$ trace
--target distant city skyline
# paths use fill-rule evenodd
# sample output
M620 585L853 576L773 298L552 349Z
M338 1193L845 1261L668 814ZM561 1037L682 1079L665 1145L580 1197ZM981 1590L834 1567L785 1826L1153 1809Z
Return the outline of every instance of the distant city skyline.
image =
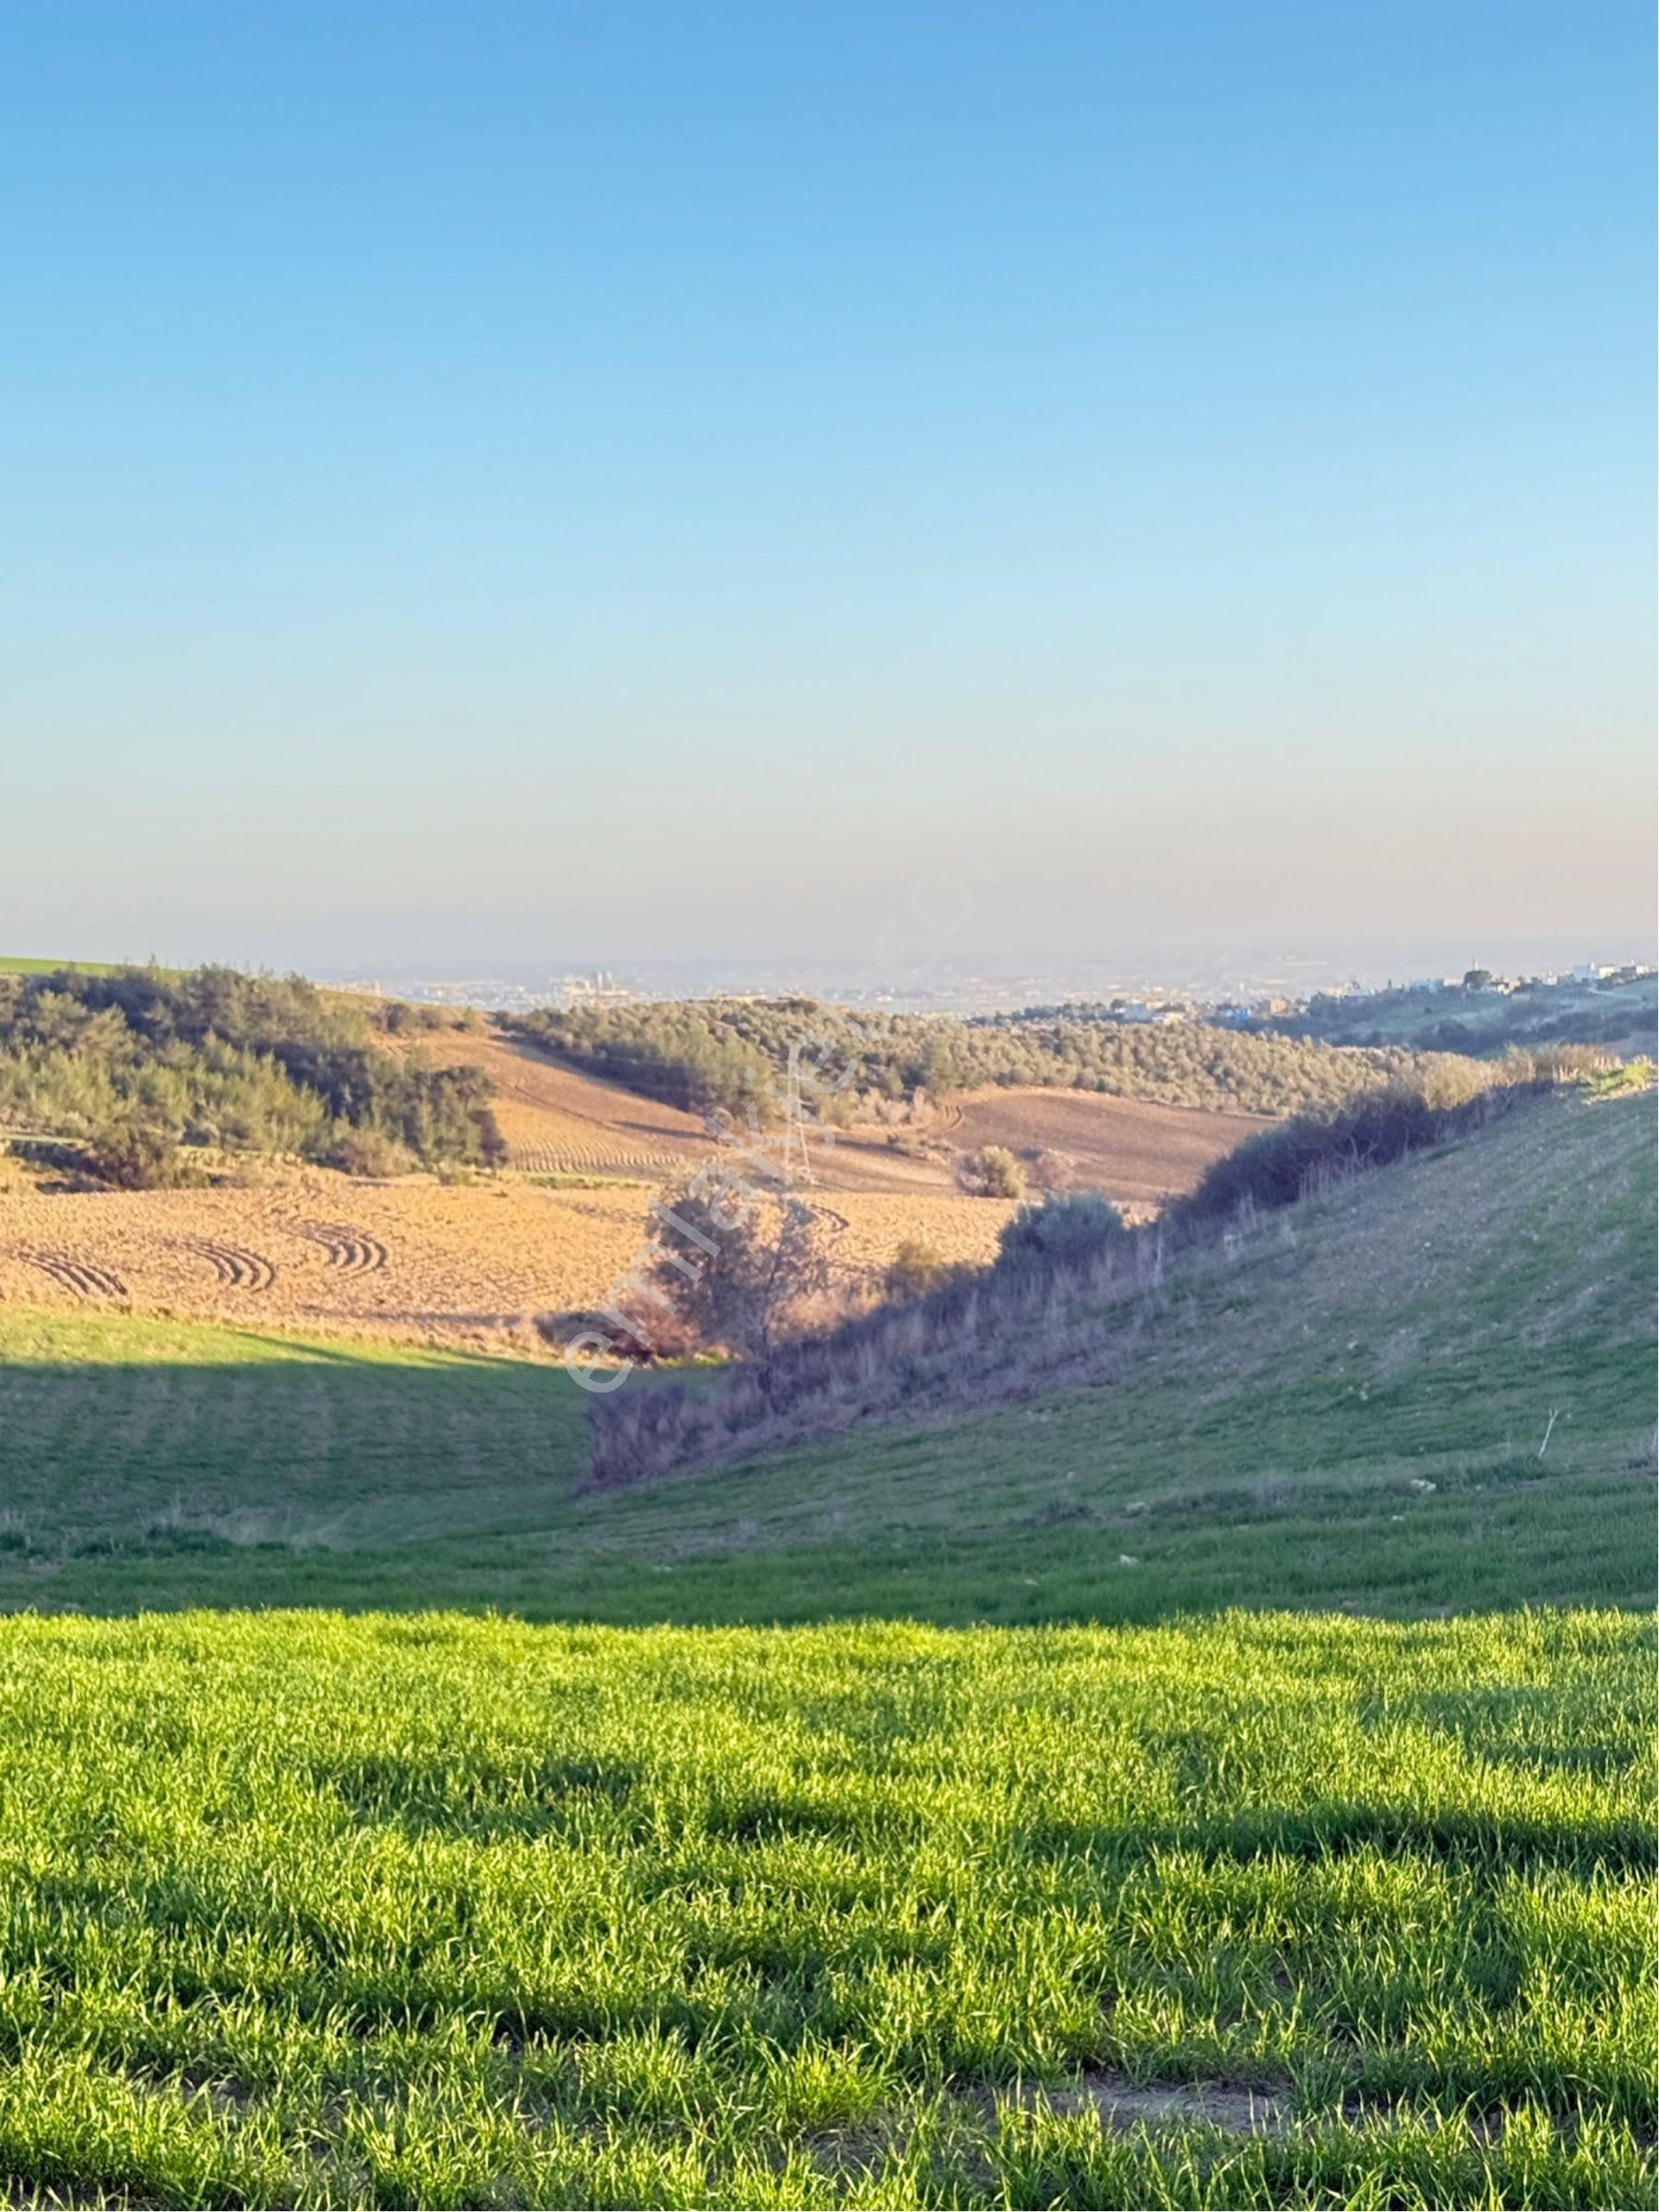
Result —
M8 22L8 129L0 151L7 304L0 949L89 958L137 950L301 967L538 956L591 965L704 948L708 958L926 956L930 912L956 917L948 941L996 947L1236 944L1556 948L1559 962L1652 944L1654 867L1651 18L1628 5L1186 0L1158 10L1074 0L782 8L730 0L577 11L491 0L460 10L298 0L271 11L68 0Z
M1125 991L1219 999L1282 990L1295 998L1356 984L1368 990L1433 978L1454 981L1479 966L1503 976L1565 975L1582 964L1654 963L1659 949L1651 936L1647 943L1620 941L1567 948L1525 939L1469 949L1402 944L1394 947L1173 945L1089 949L949 948L879 960L802 952L619 953L600 959L503 951L498 958L313 962L302 967L319 981L487 1005L541 1001L601 977L625 995L672 998L758 991L770 996L798 990L830 999L1015 1007ZM137 951L107 947L65 952L66 958L158 959L174 966L218 959L240 967L283 968L233 947Z
M1619 951L1572 962L1489 957L1435 962L1417 952L1375 965L1363 955L1348 962L1293 951L1220 958L1192 948L1109 961L1098 955L963 955L912 963L831 963L810 959L646 960L585 966L524 962L471 969L456 965L318 972L322 982L415 1000L512 1012L540 1005L607 1004L631 999L689 999L727 995L774 997L797 993L849 1006L987 1015L1061 1003L1121 1003L1132 1008L1171 1007L1225 1019L1244 1009L1271 1010L1330 993L1430 985L1455 992L1463 975L1479 969L1508 984L1528 977L1566 978L1598 969L1654 971L1653 952Z

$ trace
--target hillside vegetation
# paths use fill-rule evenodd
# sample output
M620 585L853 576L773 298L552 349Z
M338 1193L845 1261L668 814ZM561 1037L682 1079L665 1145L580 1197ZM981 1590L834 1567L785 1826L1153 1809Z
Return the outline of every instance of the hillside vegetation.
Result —
M859 1108L923 1093L934 1099L985 1085L1078 1089L1157 1103L1273 1116L1342 1100L1387 1082L1408 1079L1466 1094L1487 1077L1456 1062L1397 1049L1352 1051L1195 1024L1144 1027L1104 1020L1019 1018L967 1022L946 1016L845 1011L807 998L721 1000L546 1010L516 1019L518 1031L583 1068L686 1110L766 1113L795 1060L807 1103L829 1119L854 1119Z
M1133 1330L1077 1319L1056 1341L1056 1366L1009 1406L916 1418L712 1475L584 1495L583 1395L556 1369L393 1348L370 1349L101 1314L45 1316L0 1306L0 1431L7 1440L9 1549L0 1551L0 1602L124 1608L179 1603L471 1604L612 1620L794 1620L889 1612L943 1620L1153 1620L1174 1609L1240 1603L1410 1610L1437 1606L1652 1602L1653 1102L1550 1097L1449 1146L1283 1210L1199 1272L1172 1270Z
M1553 1095L1283 1208L1148 1291L1142 1327L1092 1369L1084 1316L1047 1388L1014 1406L939 1413L712 1473L600 1494L583 1489L582 1393L557 1370L500 1360L317 1343L107 1313L0 1312L0 1418L10 1507L0 1525L0 2175L18 2202L495 2206L1628 2206L1654 2196L1652 1750L1652 1100Z
M1261 1126L1239 1146L1213 1160L1199 1186L1154 1221L1133 1226L1097 1195L1051 1192L1004 1226L995 1264L980 1272L943 1271L906 1295L815 1332L771 1332L718 1387L671 1385L651 1393L596 1394L590 1410L593 1480L627 1483L705 1467L918 1411L1018 1400L1080 1365L1097 1379L1115 1373L1171 1298L1216 1268L1230 1272L1243 1248L1265 1235L1264 1214L1438 1144L1455 1141L1549 1094L1548 1084L1499 1082L1454 1106L1434 1106L1421 1090L1403 1085L1363 1093L1345 1104ZM651 1316L638 1302L611 1335L631 1327L650 1343Z
M1659 1047L1659 978L1650 975L1620 983L1577 981L1523 983L1510 991L1484 987L1399 987L1372 993L1316 996L1304 1010L1260 1022L1262 1034L1365 1046L1403 1046L1486 1057L1515 1047L1580 1043L1653 1056Z
M179 1147L290 1154L373 1172L417 1160L485 1162L502 1150L489 1110L490 1084L476 1068L428 1068L379 1048L366 1011L299 978L251 976L226 968L206 967L186 973L132 968L105 973L64 969L46 974L0 973L0 1125L37 1129L78 1141L89 1166L109 1181L132 1187L171 1180L180 1172Z

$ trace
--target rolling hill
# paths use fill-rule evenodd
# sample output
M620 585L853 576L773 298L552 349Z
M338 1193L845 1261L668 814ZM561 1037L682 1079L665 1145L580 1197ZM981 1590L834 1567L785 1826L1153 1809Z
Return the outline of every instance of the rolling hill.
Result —
M1064 1090L1007 1087L968 1093L949 1105L950 1142L965 1150L999 1145L1034 1166L1046 1160L1054 1181L1062 1188L1096 1190L1131 1214L1144 1214L1195 1189L1211 1165L1270 1124L1267 1117Z
M494 1109L515 1168L534 1172L639 1177L659 1181L706 1156L710 1142L700 1118L555 1061L531 1045L491 1031L420 1033L388 1039L388 1047L405 1058L416 1056L435 1066L480 1066L495 1083Z
M620 1492L583 1493L581 1393L546 1366L134 1317L0 1307L0 2170L18 2201L197 2204L1296 2206L1634 2205L1653 2197L1653 1708L1652 1099L1553 1097L1281 1214L1169 1277L1101 1373L1083 1359L1043 1399L965 1418L910 1419L787 1457Z
M827 1191L953 1195L958 1191L957 1157L985 1145L1006 1146L1032 1167L1045 1155L1055 1180L1101 1191L1116 1202L1141 1212L1194 1188L1211 1163L1265 1125L1265 1118L1214 1108L1188 1108L1109 1094L1025 1086L982 1089L948 1099L922 1126L937 1141L931 1150L890 1130L836 1129L828 1143L815 1134L810 1155L815 1183ZM562 1175L607 1175L661 1181L707 1157L711 1142L702 1118L552 1058L531 1041L501 1033L440 1032L390 1039L391 1049L441 1066L478 1065L496 1086L492 1103L515 1170Z
M1088 1369L1044 1400L964 1419L886 1428L770 1462L598 1498L580 1494L580 1395L557 1370L152 1321L0 1309L1 1402L15 1546L0 1563L6 1602L124 1606L175 1602L461 1603L613 1620L803 1619L887 1610L938 1620L1146 1619L1217 1603L1355 1605L1389 1610L1522 1602L1645 1602L1651 1594L1653 1113L1651 1100L1552 1097L1462 1142L1275 1217L1226 1263L1175 1278L1098 1384Z
M43 976L65 971L100 976L113 975L118 972L115 964L40 958L0 955L0 974Z
M1315 998L1297 1013L1262 1022L1263 1032L1283 1036L1311 1036L1338 1045L1428 1048L1491 1056L1514 1046L1596 1045L1621 1057L1653 1056L1659 1044L1659 978L1651 974L1624 981L1569 979L1505 990L1411 986L1372 994Z

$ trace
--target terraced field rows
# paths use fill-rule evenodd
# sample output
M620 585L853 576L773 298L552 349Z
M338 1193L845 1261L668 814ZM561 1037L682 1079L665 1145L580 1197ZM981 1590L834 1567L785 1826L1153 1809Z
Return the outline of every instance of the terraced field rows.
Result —
M576 1147L529 1144L510 1147L508 1165L520 1172L544 1174L598 1175L656 1180L666 1179L686 1168L686 1159L665 1152L628 1152L603 1146Z

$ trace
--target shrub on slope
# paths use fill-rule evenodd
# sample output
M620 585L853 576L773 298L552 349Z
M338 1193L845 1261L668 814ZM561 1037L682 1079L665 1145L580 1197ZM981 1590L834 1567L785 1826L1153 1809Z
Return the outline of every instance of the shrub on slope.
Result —
M1247 1202L1272 1207L1289 1204L1348 1175L1381 1166L1477 1127L1527 1097L1537 1095L1558 1083L1588 1079L1605 1067L1605 1056L1583 1046L1511 1050L1497 1064L1453 1063L1451 1073L1438 1068L1426 1084L1399 1081L1330 1109L1302 1113L1254 1137L1212 1164L1199 1187L1175 1208L1175 1218L1186 1226L1228 1215Z
M1182 1266L1224 1244L1236 1222L1258 1208L1291 1204L1347 1176L1380 1166L1478 1126L1548 1086L1531 1077L1444 1105L1401 1084L1323 1115L1300 1117L1253 1140L1213 1167L1198 1191L1161 1221L1128 1230L1112 1207L1096 1199L1057 1199L1016 1217L989 1269L955 1275L922 1296L877 1309L829 1332L782 1346L765 1360L736 1368L715 1383L676 1384L598 1397L589 1403L590 1481L602 1487L715 1465L846 1430L863 1421L1024 1399L1062 1374L1082 1381L1110 1380L1129 1341L1159 1304L1167 1267Z

